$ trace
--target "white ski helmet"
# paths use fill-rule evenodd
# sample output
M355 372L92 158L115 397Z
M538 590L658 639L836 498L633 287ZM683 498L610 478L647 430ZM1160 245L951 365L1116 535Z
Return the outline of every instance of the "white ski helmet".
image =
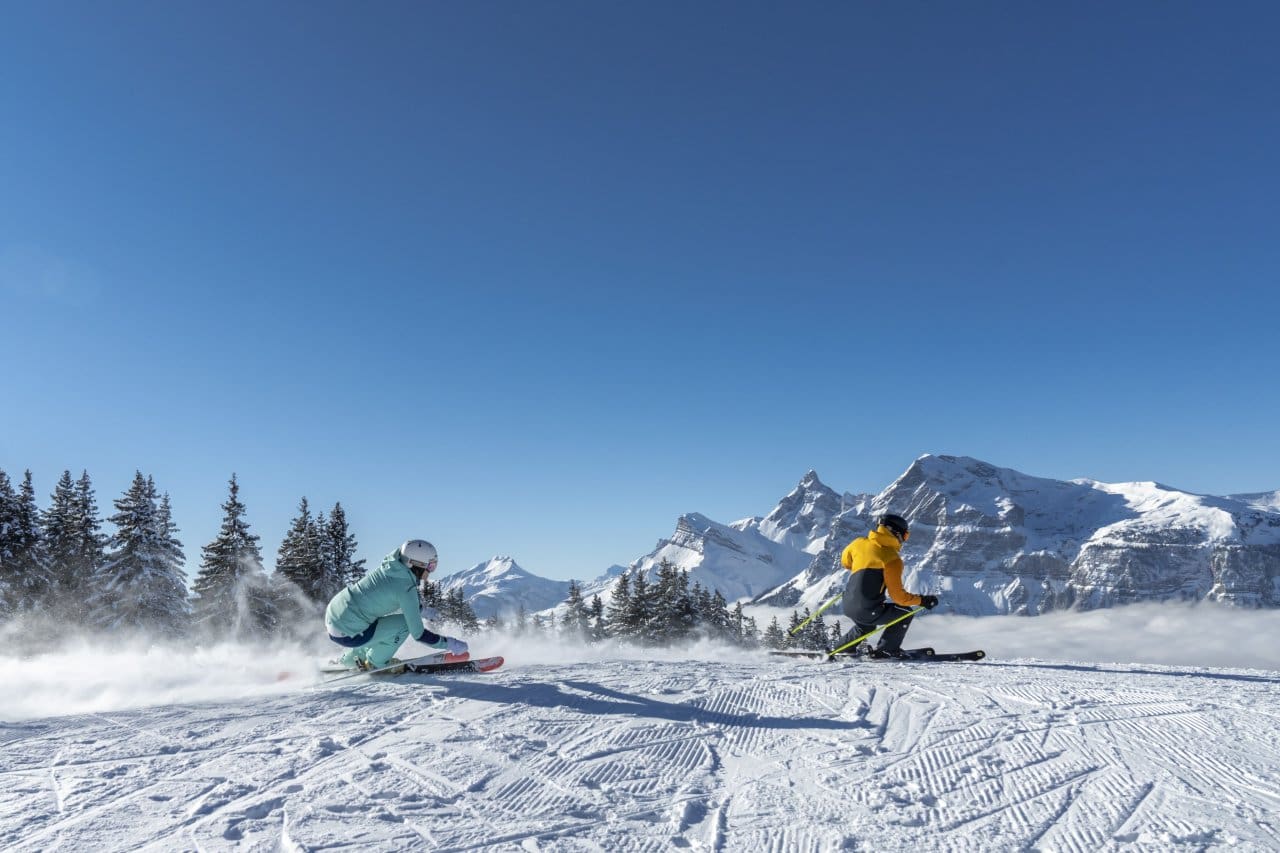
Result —
M438 561L437 549L429 542L419 539L412 539L405 542L400 548L401 559L412 569L418 569L429 573L436 568Z

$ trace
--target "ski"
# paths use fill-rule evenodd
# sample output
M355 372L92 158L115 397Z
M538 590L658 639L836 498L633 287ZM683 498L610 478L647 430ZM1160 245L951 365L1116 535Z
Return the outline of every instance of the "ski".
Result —
M903 658L895 658L889 657L879 658L868 657L867 660L878 662L914 663L918 662L935 663L977 661L985 658L985 653L982 649L973 651L950 653L939 653L933 652L929 654L919 655Z
M503 665L505 659L500 656L486 658L436 663L406 663L406 672L416 674L431 674L451 672L461 672L484 673L494 671Z
M465 662L469 660L469 653L451 654L445 651L434 652L434 653L390 664L380 668L372 669L363 669L344 667L333 661L328 662L320 667L320 673L343 673L334 678L326 679L325 683L337 681L362 675L382 675L395 674L399 667L410 665L439 665Z
M769 654L777 656L800 657L815 659L826 659L831 656L826 652L814 650L770 650ZM865 653L840 652L833 655L837 660L844 661L855 660L867 657ZM916 656L930 656L934 654L934 650L930 646L904 650L909 654Z

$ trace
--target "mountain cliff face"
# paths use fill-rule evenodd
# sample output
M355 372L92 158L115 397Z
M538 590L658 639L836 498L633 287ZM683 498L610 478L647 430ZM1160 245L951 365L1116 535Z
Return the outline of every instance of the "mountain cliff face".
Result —
M758 598L757 603L814 606L840 590L844 576L831 577L844 544L869 530L881 513L892 511L910 518L913 535L903 550L907 588L938 593L950 609L965 614L1013 613L1032 614L1073 607L1091 609L1147 600L1210 599L1247 606L1280 606L1280 514L1269 509L1264 496L1248 496L1254 500L1194 495L1154 483L1105 484L1087 480L1061 481L1033 477L966 457L923 456L881 494L837 517L830 545L819 552L803 574Z

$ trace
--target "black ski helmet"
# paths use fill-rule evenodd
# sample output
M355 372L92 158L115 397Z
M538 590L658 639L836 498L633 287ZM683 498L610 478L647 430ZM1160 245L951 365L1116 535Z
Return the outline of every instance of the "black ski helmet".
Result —
M887 528L901 539L905 539L908 534L909 530L908 522L901 516L894 514L886 514L880 518L879 523L882 526Z

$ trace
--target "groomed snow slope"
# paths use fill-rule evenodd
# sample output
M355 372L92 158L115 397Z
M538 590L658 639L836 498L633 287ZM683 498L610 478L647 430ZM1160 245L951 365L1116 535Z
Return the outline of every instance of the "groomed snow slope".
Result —
M719 664L705 648L697 660L619 660L550 665L519 659L491 676L357 678L320 689L286 680L256 698L31 719L1 727L0 848L15 850L581 850L658 851L674 849L741 851L850 850L1272 850L1280 848L1280 673L1131 664L1082 664L994 658L978 664L822 664L738 653Z

